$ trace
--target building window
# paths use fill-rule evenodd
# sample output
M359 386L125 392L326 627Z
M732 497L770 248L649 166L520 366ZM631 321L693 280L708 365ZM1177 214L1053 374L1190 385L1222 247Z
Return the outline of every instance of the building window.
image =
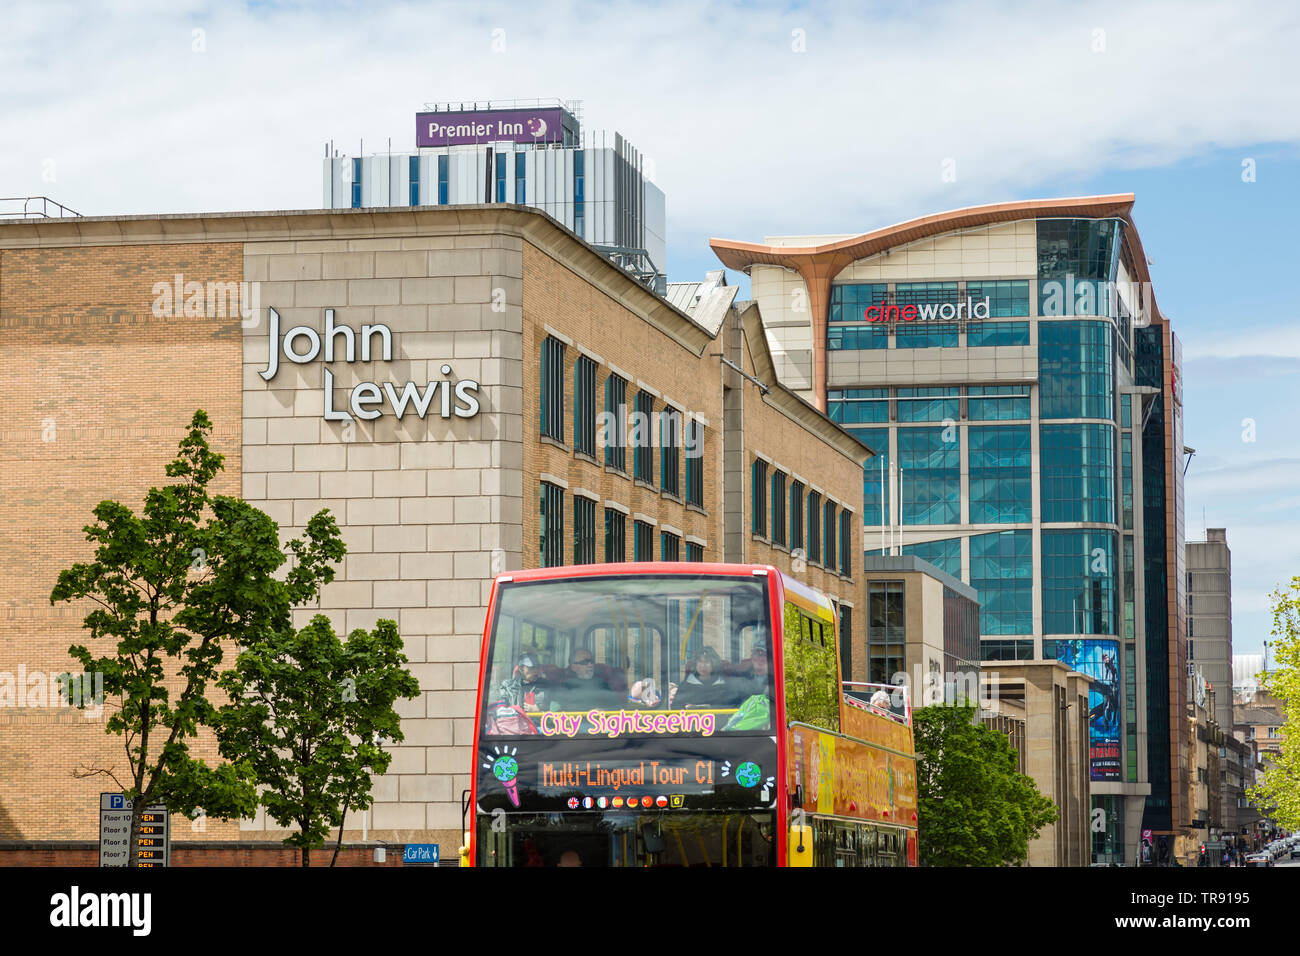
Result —
M437 201L439 205L447 205L449 201L449 156L444 154L437 157L437 164L438 186Z
M694 419L690 419L686 425L688 437L685 464L686 500L688 504L704 509L703 453L704 429L702 424Z
M508 153L497 153L495 157L495 183L496 187L495 194L496 202L503 203L507 201L507 190Z
M865 461L863 476L864 502L864 522L874 525L887 523L889 510L889 428L863 428L849 427L849 432L875 452L874 456Z
M420 205L419 199L420 173L419 155L409 157L408 172L409 170L409 206L415 206Z
M868 582L867 590L868 606L867 650L869 671L868 682L891 684L895 675L905 671L905 646L906 642L904 590L904 582L874 582Z
M841 681L852 681L852 607L842 604L839 607L838 637L839 642Z
M902 554L915 556L933 565L940 570L960 580L962 576L961 561L961 538L951 538L942 540L905 545L902 550Z
M955 308L961 301L956 281L927 281L925 282L898 282L895 287L895 303L901 307L912 305L920 306L929 305L951 305ZM955 313L951 316L947 315L945 309L944 314L934 313L941 318L956 318Z
M760 537L767 537L767 514L766 497L767 463L758 458L752 462L751 471L752 523L751 530L753 534Z
M654 449L652 431L654 416L654 395L643 390L638 392L635 398L635 412L632 433L632 441L634 452L634 478L650 484L654 484Z
M540 434L564 442L564 404L565 392L564 369L565 344L552 336L548 336L542 343L541 353L540 396Z
M967 347L1029 346L1030 342L1028 322L972 322L967 324Z
M790 546L792 550L804 548L805 543L804 520L804 486L802 482L792 481L790 488Z
M839 518L839 538L840 572L842 576L848 577L852 576L852 561L853 551L851 544L852 525L851 520L852 513L847 510L841 510Z
M973 535L970 539L971 561L970 584L977 590L980 607L980 633L990 635L1033 634L1033 569L1032 554L1033 532L1029 530Z
M564 542L563 531L564 517L563 488L542 481L540 495L540 567L556 567L564 564Z
M1116 634L1115 536L1112 532L1091 529L1075 531L1046 531L1041 532L1043 628L1045 634L1078 634L1109 635Z
M977 304L987 297L989 301L989 314L990 318L1029 316L1029 280L995 280L991 281L967 281L965 294ZM1027 342L1010 344L1029 344Z
M1033 640L982 640L980 646L982 661L1012 660L1033 660Z
M679 474L679 451L682 435L681 412L672 408L665 408L660 417L661 457L661 467L660 484L663 491L674 496L680 495Z
M586 356L580 355L574 368L574 450L595 458L596 452L597 413L596 398L596 383L597 367L595 362Z
M828 500L824 503L823 538L825 555L824 563L827 570L834 572L837 566L836 549L837 521L836 522L837 506L835 502Z
M981 421L1030 420L1029 386L968 386L967 416L970 421Z
M526 204L526 153L522 151L515 154L515 203L521 205Z
M596 503L586 497L574 496L574 564L590 564L596 562L596 536L595 521Z
M976 426L968 429L969 488L970 520L972 524L1027 522L1031 520L1031 438L1029 425Z
M624 562L626 558L625 535L625 515L616 509L605 508L605 563L612 563Z
M899 324L896 328L895 341L897 349L950 348L959 348L958 324L952 323L932 323L928 322L920 325L906 325Z
M899 388L897 392L897 419L901 422L942 422L946 420L956 420L959 416L959 395L955 386L943 387Z
M828 417L832 421L845 426L866 423L883 423L889 421L889 388L854 388L856 389L828 390Z
M585 199L584 150L575 150L573 154L574 172L574 232L579 236L585 238Z
M810 491L808 496L807 515L807 560L811 563L821 563L821 541L820 537L821 511L821 495L815 491Z
M676 561L680 560L680 539L677 535L664 531L660 532L660 545L661 561Z
M1039 387L1039 412L1042 419L1087 418L1114 420L1112 327L1109 322L1089 321L1040 321L1038 325Z
M605 462L609 467L626 472L625 448L626 440L626 381L619 376L611 374L605 381L605 412L607 419L605 442Z
M653 526L648 523L634 520L633 560L639 562L650 562L654 560Z
M1111 523L1115 521L1114 496L1115 479L1114 468L1115 427L1107 424L1042 424L1040 428L1041 519L1045 522L1098 522Z
M786 518L786 490L787 478L786 474L780 471L773 471L771 478L771 493L772 515L771 540L774 545L787 546L788 540Z
M866 308L886 304L888 295L886 282L871 284L832 284L828 322L861 322L866 320Z
M691 542L686 542L686 560L690 562L704 562L704 549L703 545Z
M1038 252L1038 277L1045 278L1072 276L1087 279L1111 279L1114 261L1118 254L1121 224L1116 220L1064 219L1039 219L1036 224Z
M1121 501L1122 525L1124 530L1133 530L1134 516L1132 441L1132 433L1125 430L1120 433L1121 451Z
M351 208L360 208L362 200L362 188L363 160L360 158L353 158L352 165L351 198L350 196Z
M848 325L827 325L827 349L831 351L850 350L870 350L887 349L889 340L888 327L882 324L852 326Z
M899 428L897 433L901 491L902 523L907 524L934 525L959 523L961 507L961 478L960 447L953 426L941 428Z

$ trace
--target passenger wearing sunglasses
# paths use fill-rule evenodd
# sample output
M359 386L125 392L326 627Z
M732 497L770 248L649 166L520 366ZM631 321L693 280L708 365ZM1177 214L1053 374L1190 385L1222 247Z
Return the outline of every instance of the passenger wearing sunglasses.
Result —
M564 711L580 711L611 705L617 697L606 680L596 675L594 657L591 651L585 648L579 648L574 652L560 688L559 701Z

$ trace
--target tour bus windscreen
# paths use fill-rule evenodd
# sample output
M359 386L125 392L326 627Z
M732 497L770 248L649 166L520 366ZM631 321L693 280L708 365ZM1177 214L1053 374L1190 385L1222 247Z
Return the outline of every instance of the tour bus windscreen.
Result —
M593 577L501 584L487 657L480 730L485 744L493 738L523 737L596 741L641 737L712 737L716 734L770 733L775 721L770 616L765 577L640 575L633 577Z

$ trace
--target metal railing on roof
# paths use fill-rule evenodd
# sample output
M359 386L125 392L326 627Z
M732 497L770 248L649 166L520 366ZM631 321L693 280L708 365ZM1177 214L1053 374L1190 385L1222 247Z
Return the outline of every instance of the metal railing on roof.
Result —
M30 196L28 197L0 197L0 219L19 219L80 217L81 214L45 196Z

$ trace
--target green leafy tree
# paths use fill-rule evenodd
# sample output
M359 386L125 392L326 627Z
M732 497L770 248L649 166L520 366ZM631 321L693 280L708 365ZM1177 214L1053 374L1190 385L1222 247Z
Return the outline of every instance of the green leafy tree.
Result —
M383 743L402 740L399 715L392 709L397 698L416 698L419 685L406 668L402 641L393 620L380 620L373 631L354 630L345 642L339 641L327 616L317 614L304 629L280 631L240 652L233 669L222 676L220 683L231 699L219 712L218 733L222 755L251 769L262 788L259 800L280 827L298 827L283 843L301 848L301 866L310 866L311 849L322 847L332 825L340 830L331 865L337 860L347 810L365 810L370 806L373 775L385 772L391 759Z
M1273 596L1273 628L1276 668L1264 676L1264 688L1281 702L1283 714L1280 753L1271 757L1263 770L1260 784L1247 790L1251 799L1281 827L1291 831L1300 831L1300 576L1295 576L1287 590L1275 592Z
M142 811L159 802L174 812L192 816L198 808L219 819L249 815L256 808L255 791L241 768L228 763L211 767L190 754L190 743L216 713L206 694L220 666L228 643L253 641L289 626L292 606L313 599L335 573L330 564L345 552L335 520L323 511L310 520L304 538L288 544L295 564L282 581L275 575L286 559L274 520L240 499L209 495L209 485L223 466L223 457L209 447L210 419L199 409L165 474L174 482L148 491L140 516L118 501L102 501L93 511L96 522L83 528L88 541L96 545L92 560L61 571L50 602L88 600L96 606L83 619L91 644L110 643L96 655L85 645L73 645L68 651L85 671L82 681L101 673L109 712L106 733L122 736L129 775L122 780L114 767L80 767L77 777L101 775L113 780L132 802L130 866L138 866L138 837Z
M1027 856L1029 842L1045 826L1057 820L1056 806L1039 792L1032 779L1017 770L1017 754L1004 736L976 721L973 706L931 706L915 712L914 731L917 760L920 864L924 866L993 866L1022 864Z

